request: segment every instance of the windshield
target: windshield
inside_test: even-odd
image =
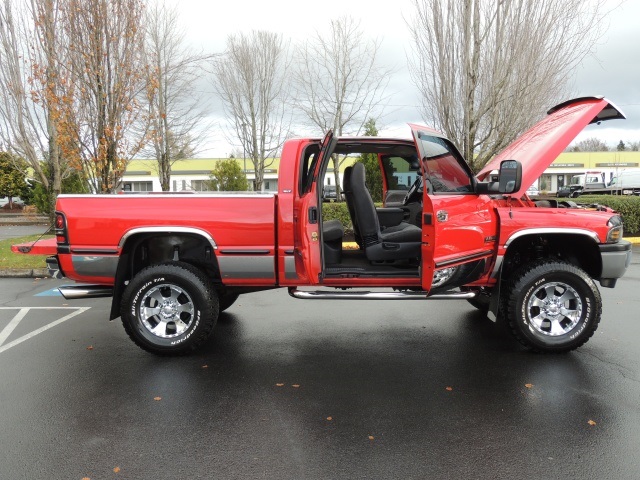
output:
[[[576,175],[571,178],[571,182],[569,183],[572,185],[582,185],[583,183],[584,175]]]

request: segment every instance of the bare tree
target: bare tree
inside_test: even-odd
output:
[[[170,191],[171,167],[177,161],[192,156],[204,137],[197,134],[210,126],[206,119],[207,103],[196,88],[202,69],[197,67],[208,57],[193,52],[184,45],[184,29],[179,27],[177,7],[168,7],[164,4],[155,4],[147,7],[146,22],[146,61],[149,65],[146,94],[149,127],[148,136],[152,148],[147,151],[157,159],[158,174],[162,190]]]
[[[141,111],[138,98],[145,88],[145,68],[143,50],[144,31],[141,26],[143,7],[143,0],[67,0],[64,4],[65,15],[64,30],[69,39],[69,45],[71,81],[66,94],[75,99],[74,111],[67,111],[64,150],[65,156],[77,158],[82,164],[93,191],[107,193],[113,192],[119,184],[127,163],[142,147],[144,139],[136,138],[133,132],[133,126]]]
[[[288,93],[287,84],[289,61],[287,47],[281,35],[263,31],[253,31],[250,35],[242,34],[228,36],[226,50],[222,57],[214,62],[215,86],[223,101],[225,111],[230,116],[231,128],[240,141],[244,152],[253,163],[255,175],[254,190],[258,191],[262,190],[266,160],[280,149],[285,139],[290,124],[286,121],[285,107]]]
[[[59,133],[61,114],[70,100],[64,96],[62,86],[66,80],[63,67],[64,53],[63,41],[56,24],[61,14],[60,3],[56,0],[32,0],[26,5],[21,1],[14,10],[15,2],[5,1],[0,13],[0,137],[5,145],[19,157],[23,158],[37,181],[42,183],[49,196],[49,211],[53,212],[57,196],[61,191],[62,180],[70,171],[61,155],[59,143]]]
[[[629,141],[627,142],[628,146],[628,149],[631,151],[636,151],[640,150],[640,141]]]
[[[610,150],[607,144],[602,140],[596,137],[589,137],[573,144],[569,147],[569,151],[574,152],[605,152]]]
[[[602,30],[603,0],[498,0],[414,0],[415,12],[409,23],[413,39],[413,57],[409,64],[412,77],[420,92],[424,117],[457,143],[465,157],[476,171],[524,130],[538,119],[545,110],[567,96],[569,80],[574,68],[591,50]]]
[[[331,129],[338,136],[348,133],[359,134],[368,118],[380,116],[376,110],[382,110],[383,97],[391,71],[378,65],[380,41],[376,39],[367,39],[359,23],[349,17],[342,17],[331,21],[327,37],[319,32],[312,38],[302,44],[297,53],[297,68],[295,74],[295,81],[298,88],[298,97],[295,104],[312,125],[318,127],[323,133]],[[340,162],[338,156],[333,156],[335,182],[338,196],[340,192],[339,170]]]

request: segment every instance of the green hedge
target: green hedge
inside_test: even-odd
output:
[[[640,197],[634,196],[585,195],[571,200],[575,201],[580,204],[598,204],[610,207],[618,212],[623,217],[624,225],[624,231],[626,235],[640,235]],[[340,220],[345,229],[345,233],[353,233],[353,228],[347,206],[345,202],[338,202],[334,203],[323,203],[322,207],[323,211],[323,217],[325,220],[336,219]]]
[[[640,197],[636,196],[622,196],[600,195],[585,195],[574,199],[570,199],[580,204],[598,204],[610,207],[618,212],[622,216],[624,224],[624,233],[627,235],[635,235],[640,234]]]
[[[339,219],[345,229],[345,233],[353,233],[353,228],[346,202],[336,202],[332,203],[322,203],[322,210],[323,220]]]

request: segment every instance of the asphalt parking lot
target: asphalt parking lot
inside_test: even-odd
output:
[[[640,442],[640,252],[635,251],[634,264],[615,289],[603,289],[604,311],[601,326],[589,343],[575,352],[560,356],[531,354],[465,302],[304,301],[291,299],[283,289],[244,296],[221,317],[214,336],[198,354],[183,358],[158,358],[139,349],[128,339],[119,321],[108,322],[109,299],[66,301],[52,290],[65,281],[46,279],[0,279],[0,479],[233,479],[237,478],[334,479],[370,478],[637,479],[640,471],[637,447]]]

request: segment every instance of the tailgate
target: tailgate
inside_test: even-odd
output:
[[[12,252],[21,254],[40,255],[57,255],[57,248],[56,237],[51,238],[41,239],[35,242],[30,242],[13,245],[11,247]]]

